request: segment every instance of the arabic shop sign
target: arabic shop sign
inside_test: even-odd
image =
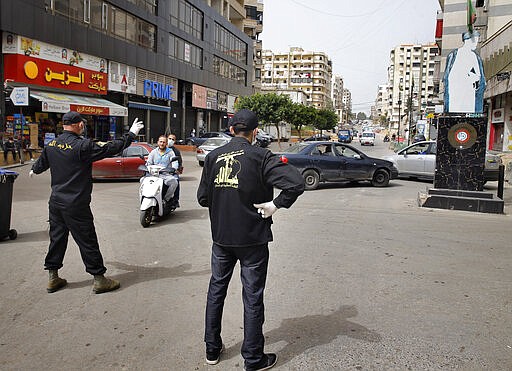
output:
[[[4,79],[11,79],[17,82],[48,87],[99,94],[107,94],[107,74],[81,68],[25,56],[16,54],[4,55],[4,65],[5,69],[4,74]]]

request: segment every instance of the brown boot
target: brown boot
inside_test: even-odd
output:
[[[52,293],[57,291],[67,285],[67,281],[64,279],[59,277],[58,274],[58,270],[49,270],[49,280],[47,290],[48,293]]]
[[[93,292],[97,294],[103,293],[115,290],[119,288],[120,286],[120,282],[116,280],[110,279],[103,276],[105,275],[94,275],[94,279]]]

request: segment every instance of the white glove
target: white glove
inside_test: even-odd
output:
[[[129,131],[136,135],[136,137],[139,133],[139,132],[144,126],[142,121],[138,121],[138,118],[135,118],[131,127]]]
[[[258,209],[258,213],[260,213],[262,217],[263,218],[267,218],[273,215],[278,209],[273,202],[273,201],[263,203],[259,204],[253,204],[254,207]]]
[[[33,170],[30,170],[29,174],[28,174],[30,178],[31,178],[36,175]]]

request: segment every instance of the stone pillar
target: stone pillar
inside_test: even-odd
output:
[[[437,142],[436,167],[434,179],[434,188],[474,191],[482,191],[484,183],[484,176],[483,172],[485,163],[486,147],[487,122],[485,117],[480,114],[473,114],[474,117],[465,117],[465,115],[444,115],[439,118],[439,122]]]

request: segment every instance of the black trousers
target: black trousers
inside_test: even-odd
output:
[[[214,243],[212,247],[211,267],[212,273],[208,290],[205,323],[205,340],[207,352],[218,350],[222,347],[221,326],[224,303],[229,283],[236,263],[240,260],[241,280],[243,286],[242,295],[244,307],[244,340],[242,346],[241,353],[245,360],[245,366],[254,366],[260,362],[264,354],[264,338],[262,329],[264,321],[264,292],[266,281],[269,256],[268,244],[249,247],[222,247]]]
[[[50,241],[49,250],[45,259],[45,269],[50,270],[56,270],[62,268],[64,257],[67,247],[69,231],[79,247],[80,253],[87,272],[93,275],[100,275],[106,272],[99,246],[93,220],[93,216],[89,205],[81,207],[65,208],[58,207],[50,203],[49,207],[50,237]]]

